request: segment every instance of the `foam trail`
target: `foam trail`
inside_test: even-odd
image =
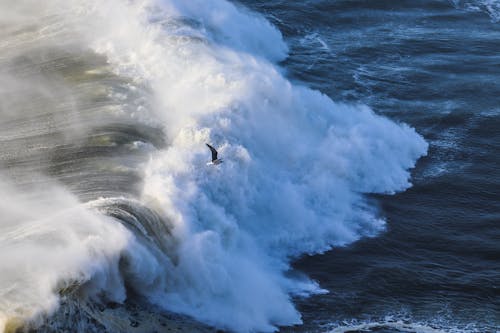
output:
[[[161,123],[166,132],[168,148],[155,151],[144,167],[144,185],[141,196],[141,202],[168,219],[172,239],[161,255],[151,244],[143,246],[125,229],[98,218],[90,232],[100,236],[102,228],[111,228],[111,234],[122,239],[112,248],[100,249],[102,258],[114,258],[98,268],[108,270],[103,276],[130,281],[135,291],[167,309],[187,314],[215,326],[239,332],[274,331],[278,326],[301,323],[301,319],[291,300],[292,295],[323,292],[315,282],[289,276],[290,260],[304,253],[313,254],[350,243],[364,236],[375,236],[384,226],[375,209],[364,200],[364,193],[393,193],[409,187],[409,170],[418,158],[426,153],[427,144],[413,129],[376,115],[368,107],[337,104],[321,93],[293,83],[285,78],[276,62],[286,56],[286,46],[278,30],[256,14],[249,13],[224,0],[200,1],[85,1],[74,0],[65,2],[53,0],[44,5],[61,17],[66,30],[78,37],[77,42],[105,56],[117,76],[133,79],[134,84],[149,92],[147,106],[142,105],[131,111],[129,115],[139,123]],[[52,267],[54,271],[70,272],[53,280],[71,281],[74,275],[84,274],[87,279],[95,275],[84,248],[73,266]],[[205,166],[209,155],[205,142],[215,145],[226,162],[215,168]],[[113,267],[119,252],[131,261],[129,270],[116,272]],[[111,298],[121,300],[125,297],[122,283],[113,283]],[[86,225],[87,221],[76,221],[67,233]],[[84,241],[76,237],[75,241],[78,245]]]

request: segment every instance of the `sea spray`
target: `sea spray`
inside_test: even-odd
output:
[[[49,315],[56,309],[58,302],[58,293],[62,290],[83,284],[93,279],[92,283],[100,287],[90,289],[99,292],[105,292],[108,299],[121,302],[126,295],[118,265],[120,255],[130,241],[132,235],[117,222],[85,209],[72,195],[57,187],[45,184],[43,188],[37,187],[18,189],[2,182],[0,186],[2,219],[0,226],[0,260],[1,264],[0,285],[0,330],[4,330],[6,326],[26,321],[35,322],[40,321],[42,315]]]

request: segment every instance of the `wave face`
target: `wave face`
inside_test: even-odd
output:
[[[410,187],[409,170],[427,150],[427,143],[411,128],[377,115],[367,107],[335,103],[327,96],[288,80],[277,63],[287,57],[287,48],[279,31],[260,16],[223,0],[203,1],[67,1],[49,0],[43,3],[27,0],[12,3],[0,2],[3,47],[0,66],[1,172],[2,211],[6,211],[1,220],[0,327],[6,330],[20,322],[35,322],[56,309],[59,294],[75,285],[86,291],[80,296],[123,302],[129,290],[168,310],[186,314],[211,325],[239,332],[273,331],[280,325],[298,324],[302,321],[290,298],[294,295],[306,295],[323,291],[315,282],[290,271],[290,261],[300,255],[318,253],[376,234],[384,228],[384,222],[363,195],[371,193],[393,193]],[[225,162],[216,167],[205,165],[210,156],[205,143],[215,145]]]

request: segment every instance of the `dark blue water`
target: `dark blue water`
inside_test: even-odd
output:
[[[301,258],[294,266],[317,280],[330,293],[297,301],[304,320],[304,326],[282,330],[286,332],[364,331],[383,332],[461,332],[497,332],[500,328],[500,25],[497,21],[500,5],[498,1],[379,1],[359,0],[269,1],[241,0],[242,4],[265,15],[281,30],[290,48],[290,56],[283,64],[292,80],[314,87],[338,101],[367,104],[378,113],[413,126],[430,144],[428,156],[420,160],[412,173],[413,188],[394,196],[377,196],[372,199],[380,205],[380,213],[387,221],[387,231],[374,238],[365,239],[319,256]]]

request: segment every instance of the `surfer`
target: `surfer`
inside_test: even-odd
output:
[[[218,153],[216,149],[207,143],[206,144],[209,149],[210,149],[212,158],[211,162],[208,162],[207,165],[217,165],[223,162],[222,159],[220,159],[217,157]]]

